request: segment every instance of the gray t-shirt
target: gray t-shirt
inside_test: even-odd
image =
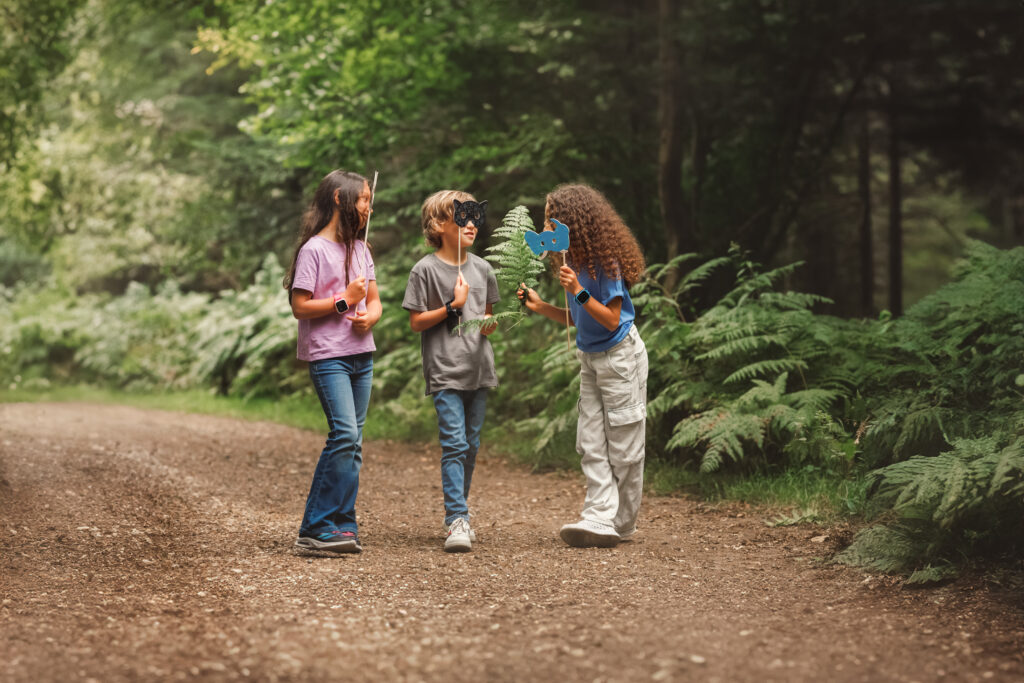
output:
[[[463,328],[461,336],[443,321],[421,333],[421,353],[427,395],[443,389],[470,390],[498,385],[492,348],[488,340],[477,330]],[[440,308],[454,297],[454,290],[459,270],[457,266],[445,263],[435,254],[430,254],[418,261],[411,270],[402,306],[407,310],[423,312]],[[462,268],[463,277],[471,288],[462,315],[463,321],[485,317],[486,305],[499,301],[497,281],[492,268],[485,260],[473,254],[469,254]]]

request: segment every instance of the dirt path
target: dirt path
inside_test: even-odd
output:
[[[0,408],[0,681],[232,679],[297,680],[842,681],[1021,680],[1024,675],[1024,607],[1020,593],[964,580],[936,589],[906,590],[856,571],[817,563],[829,547],[809,540],[820,528],[768,529],[759,517],[679,499],[647,499],[638,538],[613,550],[567,548],[555,536],[561,523],[574,518],[583,495],[580,476],[532,475],[485,456],[477,468],[473,498],[480,541],[469,555],[445,555],[441,550],[438,448],[381,442],[367,443],[359,502],[364,553],[358,556],[309,556],[291,548],[321,435],[265,423],[80,404],[12,404]]]

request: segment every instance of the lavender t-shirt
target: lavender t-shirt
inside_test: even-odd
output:
[[[346,246],[315,235],[301,247],[298,254],[292,290],[300,289],[312,293],[312,298],[317,299],[332,297],[336,293],[343,293],[348,283],[363,274],[364,258],[367,265],[367,283],[375,279],[375,270],[372,258],[364,242],[356,241],[348,271],[347,282],[345,275]],[[317,318],[298,321],[297,358],[306,362],[370,352],[376,349],[371,331],[360,334],[353,330],[351,321],[347,319],[350,313],[332,314]],[[353,310],[365,310],[365,301],[359,303]]]

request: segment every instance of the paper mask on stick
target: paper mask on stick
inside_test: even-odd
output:
[[[528,231],[524,232],[525,241],[536,256],[542,256],[545,251],[563,252],[569,249],[570,240],[568,227],[556,219],[549,219],[556,226],[555,230],[543,231],[539,233]]]
[[[457,198],[454,202],[454,222],[460,227],[465,227],[471,220],[478,229],[485,227],[486,217],[486,210],[487,200],[479,203],[474,201],[460,202]]]

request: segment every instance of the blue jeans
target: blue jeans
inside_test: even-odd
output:
[[[310,376],[327,419],[329,434],[315,470],[300,530],[300,535],[312,535],[335,530],[357,532],[355,505],[362,459],[362,434],[370,395],[373,370],[372,352],[349,356],[314,361],[309,364]]]
[[[467,502],[485,415],[488,389],[482,388],[475,390],[440,390],[432,395],[438,418],[440,444],[442,448],[441,472],[445,509],[445,525],[451,524],[458,518],[469,519]]]

